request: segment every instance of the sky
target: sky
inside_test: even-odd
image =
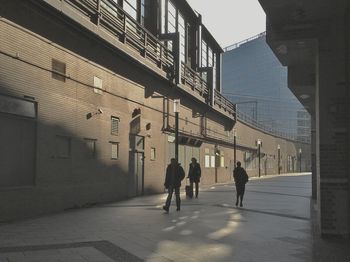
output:
[[[265,14],[257,0],[187,0],[191,7],[202,15],[202,22],[208,29],[221,46],[224,48],[230,45],[241,41],[258,34],[266,30],[265,23]]]

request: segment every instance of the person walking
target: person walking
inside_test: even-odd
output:
[[[168,214],[173,192],[175,191],[177,210],[178,211],[180,211],[180,207],[181,203],[180,194],[181,181],[183,180],[185,176],[185,172],[181,166],[175,158],[171,158],[171,163],[167,166],[166,173],[165,181],[164,185],[167,190],[168,188],[168,197],[167,197],[165,205],[164,204],[163,208]]]
[[[195,197],[198,198],[199,189],[199,185],[201,174],[201,168],[199,163],[198,163],[196,158],[192,158],[189,167],[188,177],[190,181],[190,187],[193,193],[193,184],[195,184]],[[193,194],[192,195],[193,197]]]
[[[238,202],[240,201],[240,207],[243,207],[243,198],[245,190],[245,185],[248,181],[249,178],[244,168],[241,167],[241,162],[238,161],[237,163],[237,167],[234,169],[233,174],[234,179],[236,188],[236,206],[238,206]]]

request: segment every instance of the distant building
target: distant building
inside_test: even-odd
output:
[[[310,116],[288,88],[287,69],[282,66],[269,47],[266,43],[265,32],[261,34],[226,48],[223,57],[223,94],[233,102],[237,104],[237,109],[242,119],[246,119],[246,121],[255,123],[260,126],[264,126],[277,132],[285,134],[294,138],[302,139],[304,141],[309,141],[310,137]]]

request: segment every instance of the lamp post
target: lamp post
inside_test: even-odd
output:
[[[299,148],[299,158],[300,172],[301,174],[302,168],[302,162],[301,164],[302,156],[302,150],[303,149]]]
[[[217,169],[219,161],[220,154],[219,153],[218,148],[216,143],[214,151],[215,157],[215,164],[214,162],[215,166],[215,183],[218,183],[218,176]]]
[[[234,138],[234,169],[236,166],[236,161],[237,163],[236,154],[236,137],[237,133],[236,135],[236,129],[233,130]]]
[[[178,163],[178,155],[179,141],[178,137],[179,125],[179,115],[180,103],[180,99],[174,99],[174,104],[175,122],[175,158]]]
[[[277,147],[278,151],[278,174],[280,174],[280,146],[278,143]]]
[[[259,139],[257,140],[258,148],[258,174],[259,178],[261,175],[260,161],[261,162],[260,156],[261,144],[261,140]]]

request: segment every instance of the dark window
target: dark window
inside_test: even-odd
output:
[[[119,127],[120,119],[116,117],[113,117],[112,115],[111,120],[111,134],[114,135],[118,135],[119,133]]]
[[[66,64],[55,59],[52,59],[52,78],[65,82],[66,78]]]
[[[84,138],[86,150],[86,158],[91,159],[96,157],[96,139],[94,139]]]
[[[71,140],[69,137],[61,136],[56,136],[56,157],[61,158],[69,158],[71,154]]]

